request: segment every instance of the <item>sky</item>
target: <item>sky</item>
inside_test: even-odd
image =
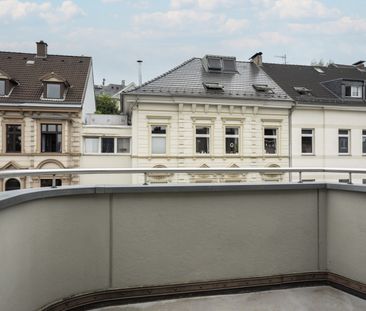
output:
[[[337,63],[351,64],[359,60],[366,60],[366,0],[167,0],[13,0],[0,0],[0,51],[35,52],[35,42],[41,40],[47,41],[49,54],[78,55],[93,56],[94,78],[96,84],[101,84],[104,77],[107,83],[137,82],[138,78],[137,60],[142,59],[143,82],[151,79],[173,68],[188,59],[211,54],[234,56],[239,60],[245,60],[261,50],[264,62],[282,63],[283,59],[275,56],[287,55],[287,63],[302,64],[309,64],[314,60],[333,61]]]

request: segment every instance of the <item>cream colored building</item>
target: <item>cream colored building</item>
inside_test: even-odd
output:
[[[279,84],[295,102],[290,114],[290,134],[291,166],[299,167],[362,168],[366,167],[366,73],[363,62],[358,62],[352,65],[333,64],[326,67],[296,65],[262,64],[262,69],[274,80]],[[348,174],[337,174],[333,173],[323,174],[307,173],[302,175],[305,181],[322,181],[366,183],[366,176],[361,174],[353,174],[351,181]],[[297,180],[297,176],[293,174],[293,179]]]
[[[287,167],[289,163],[288,132],[288,119],[292,101],[277,84],[272,81],[255,63],[257,56],[253,57],[253,62],[241,62],[232,57],[212,56],[191,59],[163,75],[124,95],[124,104],[131,117],[132,129],[132,167],[269,167],[278,166]],[[212,182],[221,181],[225,182],[286,180],[287,176],[277,175],[242,174],[218,175],[196,174],[181,174],[173,176],[165,174],[150,174],[148,179],[149,183],[168,182]],[[133,182],[143,183],[143,176],[135,176]]]
[[[0,163],[0,169],[75,168],[80,166],[81,129],[87,113],[94,112],[95,104],[93,85],[92,63],[90,57],[51,55],[47,54],[47,44],[42,41],[37,43],[37,54],[23,53],[0,52],[0,148],[1,152]],[[28,188],[51,185],[51,176],[40,176],[36,177],[10,178],[0,181],[0,190],[10,190],[22,188]],[[56,176],[58,185],[79,184],[79,176]]]

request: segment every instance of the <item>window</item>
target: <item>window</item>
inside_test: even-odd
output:
[[[313,129],[302,129],[301,134],[301,150],[302,154],[313,154]]]
[[[17,190],[21,188],[21,186],[19,180],[15,179],[16,178],[12,178],[8,179],[5,183],[5,191]]]
[[[350,180],[348,179],[339,179],[339,181],[338,179],[339,183],[345,183],[349,184],[350,182]]]
[[[60,99],[61,97],[61,86],[60,84],[52,83],[47,83],[47,98],[56,99]]]
[[[345,96],[347,97],[358,98],[362,98],[362,86],[345,86]]]
[[[40,179],[40,187],[52,187],[52,179]],[[62,186],[62,180],[60,179],[56,179],[55,182],[56,182],[56,186]]]
[[[106,153],[110,154],[123,153],[130,153],[130,137],[84,137],[84,154],[93,154]]]
[[[5,80],[0,80],[0,96],[2,96],[6,95],[5,88]]]
[[[84,140],[84,153],[99,153],[99,146],[100,142],[99,141],[99,137],[85,137]]]
[[[166,126],[162,126],[158,125],[160,126],[152,126],[151,131],[151,153],[154,154],[165,154],[166,152]]]
[[[14,153],[21,152],[21,125],[15,124],[17,125],[11,124],[7,124],[6,127],[6,152],[9,153]]]
[[[276,154],[277,152],[277,129],[273,128],[264,128],[264,150],[266,154]]]
[[[104,137],[102,137],[101,140],[101,153],[113,153],[115,152],[114,143],[114,138]]]
[[[203,154],[208,154],[209,152],[209,148],[210,128],[208,127],[196,127],[196,153]]]
[[[119,153],[130,153],[130,138],[117,138],[116,141],[117,141],[117,145],[116,152]]]
[[[239,153],[239,128],[237,127],[226,127],[225,130],[225,143],[226,153],[229,154],[235,154]]]
[[[41,127],[41,152],[62,152],[62,125],[60,124],[42,124]]]
[[[339,129],[338,132],[338,150],[339,154],[349,154],[349,142],[350,144],[349,136],[350,130],[346,129]]]
[[[362,153],[365,154],[366,154],[366,130],[362,130]]]

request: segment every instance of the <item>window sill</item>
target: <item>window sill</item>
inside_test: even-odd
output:
[[[132,154],[130,153],[84,153],[81,155],[86,156],[121,156],[121,155],[125,156],[129,156]]]
[[[351,154],[349,153],[339,153],[338,156],[351,156]]]
[[[315,154],[313,153],[301,153],[301,156],[315,156]]]

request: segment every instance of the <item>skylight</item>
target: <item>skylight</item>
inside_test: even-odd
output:
[[[303,87],[294,87],[294,90],[301,95],[311,95],[311,90],[307,89],[309,88]]]
[[[252,85],[254,89],[258,92],[260,92],[272,94],[274,93],[273,88],[270,87],[266,84],[254,84]]]
[[[324,72],[321,68],[317,67],[314,67],[314,71],[315,70],[319,73],[324,73]]]
[[[223,90],[224,86],[221,84],[217,82],[203,82],[203,84],[206,89],[217,90]]]

